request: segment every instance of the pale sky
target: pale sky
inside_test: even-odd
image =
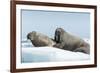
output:
[[[73,34],[75,34],[80,37],[83,38],[90,38],[90,13],[84,12],[86,13],[82,12],[73,12],[57,11],[51,11],[35,10],[21,10],[22,21],[21,24],[22,22],[21,28],[22,26],[22,39],[25,38],[26,38],[27,34],[32,31],[35,31],[43,33],[50,37],[54,37],[55,29],[58,27],[60,27],[64,29],[65,31],[70,32]]]

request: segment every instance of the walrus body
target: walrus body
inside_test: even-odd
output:
[[[88,43],[87,43],[83,40],[78,37],[72,35],[67,32],[63,29],[61,28],[57,28],[55,32],[55,39],[53,40],[55,40],[57,44],[53,46],[59,48],[66,50],[68,50],[76,52],[82,52],[88,54],[90,53],[90,47]]]
[[[41,33],[39,33],[35,31],[28,33],[27,38],[31,40],[32,44],[36,47],[48,46],[52,46],[56,43],[54,41],[47,36]]]

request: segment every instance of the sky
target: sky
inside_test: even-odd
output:
[[[22,35],[22,39],[26,38],[26,37],[29,32],[36,31],[44,34],[50,37],[51,38],[55,37],[54,36],[54,35],[56,28],[60,28],[59,27],[64,29],[67,32],[69,32],[75,35],[80,37],[81,38],[90,38],[90,13],[86,12],[75,12],[59,11],[54,11],[38,10],[21,10],[21,25]]]

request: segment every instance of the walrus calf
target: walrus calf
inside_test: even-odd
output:
[[[30,39],[33,45],[36,47],[48,46],[52,46],[56,43],[54,41],[47,36],[41,33],[35,32],[37,31],[33,31],[29,33],[28,32],[27,39]]]
[[[75,36],[70,34],[63,29],[61,28],[57,28],[55,32],[55,34],[54,39],[55,37],[54,41],[55,40],[57,44],[54,45],[54,47],[60,48],[66,50],[68,50],[76,52],[82,52],[88,54],[90,54],[90,47],[88,43],[87,43],[83,40],[78,37]]]

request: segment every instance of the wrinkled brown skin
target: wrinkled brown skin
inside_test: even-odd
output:
[[[55,37],[54,42],[55,40],[57,44],[54,45],[54,47],[60,48],[66,50],[77,52],[82,52],[88,54],[90,54],[90,45],[83,40],[78,37],[75,36],[70,34],[63,29],[61,28],[57,28],[55,32],[55,34],[54,39]]]
[[[35,47],[50,46],[52,46],[56,43],[54,41],[47,36],[41,33],[35,32],[37,31],[33,31],[29,33],[28,32],[27,39],[29,39],[32,43]]]

